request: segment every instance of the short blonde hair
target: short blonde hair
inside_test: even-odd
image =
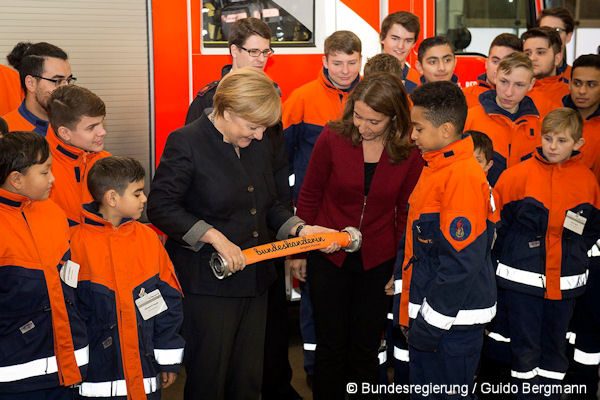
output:
[[[568,132],[574,140],[576,142],[582,138],[582,133],[583,121],[581,115],[577,111],[570,108],[566,108],[558,108],[548,113],[542,123],[542,135],[547,134]]]
[[[526,54],[522,52],[514,52],[502,59],[498,67],[498,71],[502,71],[506,74],[510,74],[514,69],[519,68],[524,68],[530,71],[533,79],[533,66],[532,62]]]
[[[263,126],[272,126],[278,123],[281,117],[281,100],[272,80],[265,75],[262,71],[252,67],[244,67],[230,72],[222,79],[217,88],[214,98],[214,111],[216,116],[222,117],[225,111],[229,111],[246,120],[252,123]]]

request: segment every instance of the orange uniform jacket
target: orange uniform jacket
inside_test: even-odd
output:
[[[488,174],[489,183],[494,186],[500,175],[506,168],[521,162],[523,158],[532,153],[541,142],[541,125],[538,110],[530,98],[526,96],[519,105],[519,109],[515,114],[511,114],[496,104],[496,90],[489,90],[479,95],[479,105],[469,108],[465,130],[478,130],[489,136],[493,143],[494,150],[493,165]]]
[[[86,205],[81,224],[73,228],[71,240],[73,259],[81,265],[77,294],[80,301],[82,314],[87,323],[90,339],[90,361],[87,377],[79,388],[79,394],[84,397],[107,398],[113,396],[126,396],[130,399],[146,399],[146,395],[161,390],[157,377],[159,372],[177,371],[182,361],[184,342],[179,332],[183,318],[180,286],[169,258],[156,233],[137,221],[129,220],[116,227],[101,218],[94,203]],[[134,301],[156,295],[158,289],[167,308],[145,321]]]
[[[66,212],[70,225],[74,225],[80,222],[81,210],[82,205],[93,200],[87,186],[87,176],[90,169],[96,161],[102,158],[110,156],[110,153],[103,151],[96,153],[87,152],[83,150],[65,143],[59,139],[55,133],[50,129],[46,138],[49,144],[51,153],[53,158],[52,166],[52,170],[55,180],[50,197],[53,200]]]
[[[88,362],[88,352],[86,328],[75,306],[75,294],[73,288],[60,281],[59,272],[70,258],[68,225],[64,213],[52,200],[37,201],[0,189],[0,389],[0,393],[22,392],[76,384],[81,381],[84,369]]]
[[[527,94],[534,102],[540,114],[540,118],[542,119],[551,111],[557,108],[563,107],[562,100],[565,95],[569,95],[569,88],[568,81],[562,75],[557,75],[538,80],[536,79],[534,86]]]
[[[401,279],[402,289],[399,308],[399,321],[402,326],[410,326],[409,344],[423,351],[435,351],[441,337],[451,329],[467,329],[487,323],[494,317],[496,306],[496,287],[490,251],[495,226],[488,218],[492,212],[490,188],[483,171],[473,156],[473,141],[468,137],[451,144],[440,150],[424,153],[423,157],[427,163],[409,200],[409,209],[405,240],[398,253],[395,269],[395,280]]]
[[[473,107],[479,104],[479,95],[488,90],[493,89],[493,88],[487,81],[487,76],[485,73],[477,77],[477,84],[472,86],[466,87],[462,89],[464,94],[469,108]]]
[[[505,171],[496,185],[497,203],[501,219],[498,229],[498,237],[493,251],[499,261],[496,273],[500,287],[552,300],[574,297],[583,293],[587,281],[588,251],[600,236],[600,190],[594,176],[580,160],[581,156],[577,155],[560,164],[551,164],[547,162],[538,147],[533,157]],[[568,211],[587,219],[581,235],[563,227]]]
[[[21,89],[19,76],[18,72],[6,66],[0,64],[0,93],[2,94],[0,97],[0,117],[17,108],[23,99],[23,93]]]
[[[324,67],[315,80],[307,83],[293,91],[283,105],[282,120],[290,167],[295,175],[294,199],[297,199],[313,148],[320,133],[327,122],[341,118],[344,106],[350,91],[360,81],[358,76],[349,89],[345,90],[338,89],[332,84],[327,75],[327,71]]]
[[[594,112],[584,120],[583,131],[583,136],[585,143],[581,149],[582,157],[582,162],[590,168],[596,177],[599,183],[600,181],[600,107],[598,107],[595,112]],[[563,106],[578,110],[569,95],[563,98]]]
[[[26,108],[24,100],[19,107],[6,114],[2,117],[7,123],[10,131],[32,131],[46,137],[48,131],[52,129],[49,125],[48,121],[38,118]]]

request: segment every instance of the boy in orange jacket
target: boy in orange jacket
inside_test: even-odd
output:
[[[510,331],[511,361],[511,375],[521,390],[522,398],[539,398],[537,394],[527,393],[527,388],[537,384],[560,385],[568,367],[565,338],[575,303],[575,299],[585,291],[588,274],[588,251],[600,235],[600,189],[592,173],[580,160],[579,148],[583,145],[581,116],[575,110],[560,108],[549,113],[542,123],[542,145],[531,158],[505,171],[495,187],[501,218],[494,250],[498,264],[496,272],[499,287],[505,289]],[[560,398],[560,394],[553,393],[553,398]]]
[[[534,150],[539,142],[539,113],[534,103],[527,95],[528,90],[532,87],[534,81],[532,63],[524,53],[516,52],[503,59],[499,64],[496,77],[496,88],[488,90],[479,96],[479,104],[469,109],[465,129],[484,131],[492,139],[494,150],[494,163],[489,172],[488,177],[490,184],[494,186],[500,175],[506,168],[519,162]]]
[[[95,202],[84,205],[82,223],[73,229],[71,242],[73,259],[81,265],[78,292],[83,316],[87,324],[91,344],[90,361],[87,378],[79,387],[79,395],[83,398],[101,398],[125,396],[137,400],[160,398],[160,389],[172,385],[182,362],[184,342],[179,332],[183,318],[181,289],[170,260],[156,233],[136,220],[141,217],[146,199],[144,192],[144,169],[138,161],[130,158],[109,157],[98,161],[90,171],[87,184]]]
[[[0,400],[26,399],[31,400],[55,399],[60,400],[71,400],[74,394],[70,386],[80,382],[88,362],[88,344],[85,326],[76,308],[74,289],[77,285],[77,271],[79,266],[70,260],[68,223],[63,211],[48,197],[54,180],[51,170],[52,159],[45,139],[36,133],[17,131],[0,136],[0,237]]]
[[[475,160],[472,137],[461,138],[467,111],[466,101],[460,88],[451,82],[444,81],[425,84],[414,91],[412,97],[414,105],[411,111],[413,130],[411,137],[421,151],[427,163],[409,200],[409,211],[404,245],[400,246],[395,267],[395,279],[401,279],[402,292],[396,295],[395,307],[400,296],[399,312],[395,308],[395,315],[408,338],[409,349],[410,383],[417,385],[446,385],[442,397],[460,395],[466,398],[473,398],[471,389],[483,342],[483,327],[494,317],[496,306],[496,291],[490,251],[493,234],[493,223],[487,220],[491,210],[490,189],[484,173]],[[463,387],[463,391],[457,393],[457,386]],[[422,398],[417,393],[410,398]]]
[[[554,29],[546,27],[531,28],[522,35],[523,45],[523,50],[531,60],[534,68],[535,84],[528,94],[528,95],[534,102],[539,111],[542,118],[554,109],[562,107],[562,98],[569,93],[568,80],[558,74],[557,70],[562,61],[562,42],[560,36]]]
[[[50,197],[66,212],[70,225],[75,225],[79,223],[82,204],[90,202],[92,198],[87,187],[87,175],[90,169],[96,161],[110,155],[104,148],[104,140],[107,133],[104,127],[104,119],[106,114],[104,102],[96,95],[85,88],[73,85],[58,87],[52,94],[48,102],[48,111],[52,128],[48,132],[46,138],[50,146],[50,150],[54,160],[52,170],[56,180]]]

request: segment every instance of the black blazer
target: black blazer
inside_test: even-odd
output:
[[[286,232],[299,220],[278,199],[273,172],[269,138],[265,136],[262,141],[253,141],[248,147],[240,149],[239,159],[232,145],[223,141],[223,135],[212,125],[205,112],[199,119],[170,134],[151,186],[147,211],[150,221],[169,236],[166,247],[172,260],[185,293],[234,297],[250,297],[262,294],[275,279],[275,272],[270,261],[250,266],[230,277],[222,280],[215,278],[208,263],[214,248],[210,245],[190,241],[190,234],[197,228],[204,232],[209,225],[223,233],[228,239],[243,249],[269,242],[272,237],[268,230]]]

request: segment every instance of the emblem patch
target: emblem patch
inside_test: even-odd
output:
[[[458,241],[462,241],[466,239],[470,236],[472,227],[470,221],[465,217],[457,217],[453,219],[450,225],[450,235],[454,240]]]

